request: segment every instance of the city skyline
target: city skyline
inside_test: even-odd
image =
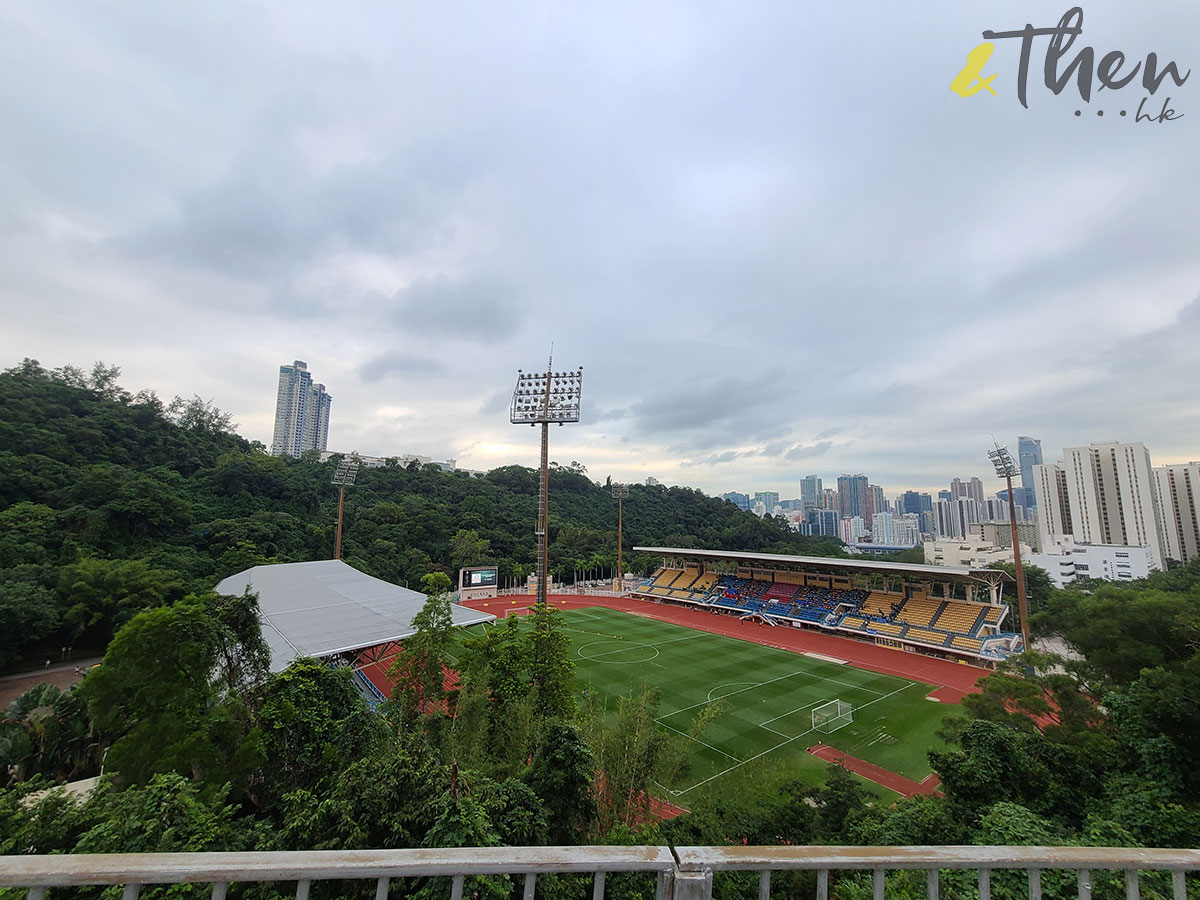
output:
[[[715,495],[730,490],[794,492],[803,474],[866,473],[891,496],[905,489],[934,490],[949,478],[987,477],[991,436],[1036,435],[1047,448],[1109,441],[1144,442],[1158,466],[1200,456],[1200,408],[1193,357],[1200,342],[1199,79],[1168,90],[1182,119],[1160,124],[1076,113],[1079,91],[1031,91],[1027,109],[1014,97],[1018,43],[996,45],[997,95],[958,96],[949,85],[984,30],[1052,19],[1037,2],[926,5],[917,21],[904,5],[824,6],[569,5],[378,7],[361,16],[300,1],[285,5],[103,7],[14,4],[0,13],[9,91],[0,93],[0,112],[13,138],[0,147],[2,308],[1,365],[120,365],[127,387],[214,400],[251,440],[273,441],[275,372],[281,360],[305,359],[338,398],[328,446],[378,456],[415,452],[476,469],[537,464],[536,443],[506,421],[513,369],[539,370],[550,351],[588,373],[580,424],[554,439],[558,461],[583,460],[593,478],[688,484]],[[1082,43],[1191,65],[1200,7],[1157,0],[1141,5],[1089,5]],[[1091,111],[1135,88],[1093,95]]]

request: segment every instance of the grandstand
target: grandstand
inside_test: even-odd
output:
[[[337,666],[352,666],[357,684],[368,700],[381,699],[388,685],[375,675],[387,670],[380,665],[399,651],[398,643],[416,632],[411,621],[426,602],[425,595],[364,574],[339,560],[255,566],[224,579],[214,589],[221,595],[240,595],[247,590],[257,593],[262,634],[271,652],[271,673],[283,671],[296,657],[322,658]],[[495,616],[452,603],[451,614],[455,627],[495,621]]]
[[[648,584],[633,593],[663,602],[677,602],[709,608],[714,612],[754,618],[768,624],[818,628],[852,637],[972,662],[999,660],[1020,647],[1019,635],[1002,630],[1008,611],[1000,596],[1003,584],[1013,579],[1000,570],[777,555],[666,548],[635,547],[639,551],[663,554],[664,563]]]

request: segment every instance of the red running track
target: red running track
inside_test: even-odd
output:
[[[562,609],[604,607],[795,652],[814,653],[836,658],[858,668],[939,686],[928,695],[947,703],[959,703],[965,694],[978,692],[977,681],[990,673],[987,669],[837,636],[814,629],[767,625],[742,621],[733,615],[725,615],[698,608],[623,597],[554,594],[548,596],[548,602]],[[510,611],[526,613],[533,597],[522,595],[472,601],[464,604],[471,608],[488,611],[502,618]]]
[[[940,783],[937,775],[932,773],[920,782],[915,781],[824,744],[818,744],[807,749],[809,753],[823,760],[841,764],[850,771],[907,797],[923,794],[943,796],[937,789]]]

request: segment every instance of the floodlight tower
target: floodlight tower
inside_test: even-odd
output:
[[[612,497],[618,500],[618,517],[617,592],[623,591],[622,540],[622,501],[629,496],[629,488],[627,484],[613,482],[611,486]]]
[[[1029,616],[1025,583],[1020,552],[1016,520],[1012,478],[1020,472],[1009,451],[994,441],[995,449],[987,453],[995,468],[996,474],[1006,480],[1009,503],[1009,515],[1013,548],[1020,621],[1025,651],[1030,650]]]
[[[550,423],[577,423],[580,419],[580,402],[582,387],[582,366],[575,371],[553,372],[551,358],[545,373],[528,373],[518,370],[518,379],[513,395],[509,420],[514,424],[541,425],[541,459],[537,535],[538,541],[537,606],[544,606],[546,602],[546,585],[548,561],[548,427]]]
[[[353,484],[361,463],[356,454],[344,457],[339,462],[330,483],[339,486],[339,495],[338,516],[334,559],[340,559],[342,538],[344,498],[346,486]]]

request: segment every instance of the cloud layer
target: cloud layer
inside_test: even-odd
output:
[[[556,366],[585,366],[584,422],[552,434],[554,457],[584,461],[593,475],[795,495],[801,475],[863,471],[893,492],[986,473],[990,436],[1038,435],[1047,451],[1103,439],[1145,440],[1158,462],[1200,457],[1200,222],[1199,218],[1200,79],[1163,87],[1183,118],[1163,124],[1132,121],[1142,90],[1049,93],[1038,83],[1042,46],[1035,47],[1028,111],[1015,100],[1016,47],[996,47],[997,96],[956,97],[947,86],[984,30],[1054,24],[1062,12],[1032,1],[908,6],[872,1],[865,7],[759,4],[446,4],[404,9],[387,4],[217,3],[194,8],[126,2],[68,7],[30,3],[0,12],[5,140],[0,147],[0,297],[5,313],[0,366],[33,355],[49,365],[119,362],[128,387],[215,397],[251,437],[269,443],[278,366],[300,357],[335,398],[330,447],[376,454],[419,452],[478,468],[536,460],[536,441],[506,421],[515,370],[541,367],[554,343]],[[1196,66],[1200,10],[1183,1],[1106,2],[1086,6],[1083,43]]]

